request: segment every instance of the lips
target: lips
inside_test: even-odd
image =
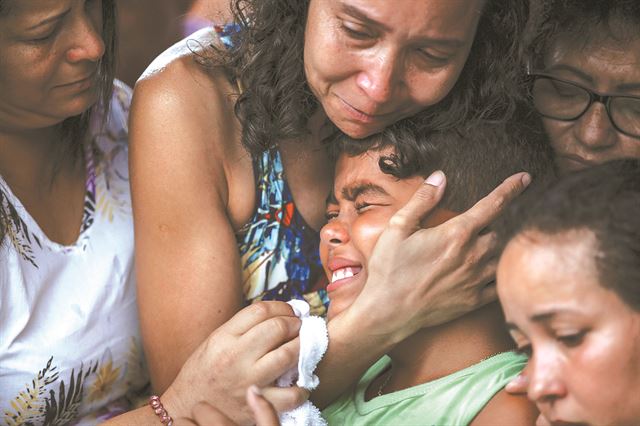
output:
[[[342,286],[347,284],[357,277],[362,270],[362,265],[358,262],[343,258],[331,258],[327,263],[327,268],[332,272],[331,281],[327,287],[327,291],[331,292]]]
[[[390,114],[384,113],[376,113],[374,108],[367,108],[367,111],[357,108],[350,103],[340,97],[336,95],[344,107],[344,110],[355,120],[367,123],[371,123],[384,118]]]
[[[573,154],[560,154],[559,157],[562,161],[569,163],[572,168],[588,168],[593,166],[597,164],[595,161],[589,160],[577,155]]]

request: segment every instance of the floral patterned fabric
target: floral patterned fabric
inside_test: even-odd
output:
[[[319,234],[308,226],[296,208],[289,188],[286,182],[281,158],[277,149],[271,149],[254,160],[254,175],[256,179],[256,200],[257,208],[253,218],[240,231],[237,235],[243,271],[243,292],[248,303],[260,300],[278,300],[305,299],[311,306],[313,315],[324,315],[328,304],[325,288],[327,283],[319,258]]]
[[[130,409],[148,382],[140,338],[133,265],[133,227],[128,176],[127,121],[131,92],[123,83],[116,82],[107,125],[102,129],[100,116],[92,123],[91,140],[86,153],[87,176],[84,212],[79,239],[74,244],[63,246],[49,240],[0,176],[0,206],[9,218],[8,234],[0,244],[0,424],[13,425],[25,424],[32,425],[94,424]]]

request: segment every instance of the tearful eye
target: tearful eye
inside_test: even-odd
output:
[[[325,214],[325,218],[327,221],[331,221],[331,220],[336,218],[338,216],[338,212],[334,211],[327,211]]]
[[[341,26],[342,31],[349,37],[356,40],[367,40],[375,38],[375,34],[372,33],[365,28],[361,26],[356,24],[343,22]]]
[[[581,332],[575,333],[565,335],[561,335],[556,338],[566,346],[570,348],[579,346],[585,338],[586,332]]]
[[[429,50],[423,49],[417,49],[422,58],[428,60],[432,62],[443,64],[447,63],[453,55],[438,53]]]
[[[369,208],[373,206],[373,205],[368,203],[362,202],[364,203],[357,203],[355,204],[355,208],[358,214],[365,212],[368,208]]]

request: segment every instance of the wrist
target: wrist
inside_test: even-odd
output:
[[[170,416],[174,419],[179,418],[191,418],[191,411],[190,407],[181,400],[179,393],[175,390],[173,386],[169,386],[166,391],[162,394],[160,398],[165,409],[169,416]]]
[[[384,292],[367,292],[367,287],[377,287],[370,284],[371,277],[369,277],[363,291],[349,308],[343,312],[350,317],[345,319],[353,329],[369,336],[373,335],[390,349],[417,331],[420,327],[415,327],[411,313],[401,306],[402,300],[389,300],[397,295]]]
[[[340,342],[354,344],[363,348],[370,348],[379,351],[383,354],[392,349],[400,340],[397,339],[396,333],[386,327],[384,323],[378,318],[376,309],[366,303],[358,303],[359,299],[346,309],[329,323],[329,344],[335,344]]]

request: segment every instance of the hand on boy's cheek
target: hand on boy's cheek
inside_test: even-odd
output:
[[[430,214],[423,219],[420,224],[423,229],[435,227],[445,222],[450,219],[459,215],[459,213],[446,209],[437,208]]]

